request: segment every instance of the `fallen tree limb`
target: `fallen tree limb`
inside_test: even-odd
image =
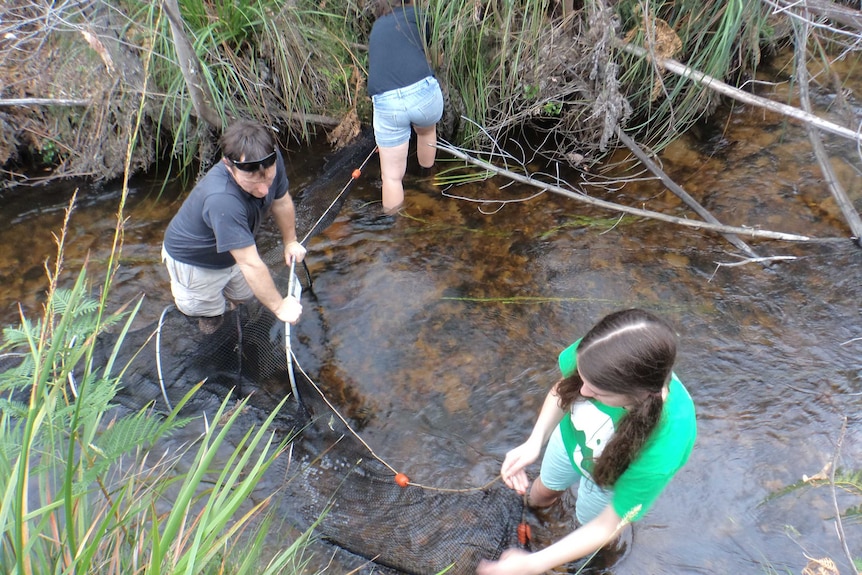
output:
[[[301,112],[270,112],[275,116],[287,122],[293,122],[306,123],[325,126],[337,126],[341,121],[340,119],[335,117],[316,114],[312,114]]]
[[[200,69],[200,63],[192,45],[184,31],[183,22],[177,0],[164,0],[163,5],[169,21],[178,62],[189,93],[196,116],[205,121],[220,133],[223,127],[221,117],[211,106],[212,98]]]
[[[6,106],[10,107],[15,106],[89,106],[92,100],[86,99],[65,99],[43,98],[14,98],[12,99],[0,99],[0,106]]]
[[[743,103],[754,105],[798,120],[827,132],[862,143],[862,130],[854,131],[794,107],[757,96],[734,87],[706,74],[693,69],[676,60],[660,57],[639,46],[617,41],[616,46],[620,49],[630,54],[653,61],[657,65],[669,71]]]
[[[649,170],[661,180],[664,185],[702,218],[706,221],[718,225],[722,225],[720,221],[716,218],[662,170],[629,135],[616,125],[615,130],[618,138]],[[721,232],[725,239],[748,256],[751,261],[769,261],[763,259],[749,246],[736,235]]]
[[[848,224],[856,244],[862,247],[862,220],[845,191],[835,173],[826,150],[819,133],[811,126],[805,127],[817,161],[831,194],[838,205]],[[800,104],[803,110],[810,113],[811,107],[809,92],[809,79],[807,67],[807,44],[810,33],[810,27],[807,19],[803,23],[795,22],[794,26],[796,30],[796,75],[799,88]]]
[[[667,222],[695,229],[710,231],[725,234],[735,234],[758,238],[795,242],[836,241],[846,241],[845,238],[818,239],[806,236],[742,227],[736,227],[675,217],[648,210],[635,208],[601,200],[519,174],[471,156],[449,144],[439,141],[435,147],[478,167],[490,172],[504,176],[512,180],[576,200],[583,203],[614,211]]]

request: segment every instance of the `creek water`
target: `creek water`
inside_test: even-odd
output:
[[[855,247],[816,166],[803,129],[762,111],[738,106],[724,111],[661,154],[665,170],[723,222],[845,241],[806,243],[748,240],[760,256],[794,256],[769,266],[740,262],[738,252],[720,236],[647,219],[627,218],[549,193],[505,205],[454,198],[529,198],[537,190],[496,179],[445,190],[408,177],[405,208],[394,219],[380,218],[378,173],[374,158],[333,225],[310,240],[307,263],[314,288],[303,295],[304,313],[295,330],[297,358],[345,415],[360,423],[363,438],[382,459],[421,484],[450,488],[478,487],[494,479],[505,452],[526,438],[547,391],[557,377],[556,355],[604,314],[625,307],[643,307],[669,318],[681,335],[677,373],[690,390],[698,409],[699,437],[691,459],[636,528],[628,554],[609,571],[618,575],[641,573],[799,573],[810,558],[831,557],[843,573],[852,572],[837,535],[830,487],[799,484],[834,460],[841,470],[862,470],[862,249]],[[74,186],[67,182],[50,189],[0,191],[0,324],[16,324],[19,303],[28,317],[37,317],[46,282],[44,263],[55,258],[54,241]],[[157,176],[134,179],[127,205],[121,265],[111,295],[114,307],[144,295],[138,325],[155,321],[170,299],[166,275],[158,258],[164,229],[188,187],[176,183],[160,193]],[[63,283],[70,283],[87,256],[92,263],[89,276],[97,285],[109,252],[120,194],[118,186],[82,187],[68,227]],[[695,217],[656,181],[643,181],[596,196],[683,217]],[[297,191],[321,174],[324,144],[287,152],[292,189]],[[853,145],[829,140],[836,168],[857,207],[862,207],[862,177]],[[545,542],[566,532],[571,500],[557,522],[534,528]],[[862,524],[844,517],[848,545],[856,557],[862,556]],[[859,495],[837,489],[838,506],[844,511],[861,503]],[[260,244],[274,246],[277,236],[267,228]],[[331,174],[338,188],[351,176]]]

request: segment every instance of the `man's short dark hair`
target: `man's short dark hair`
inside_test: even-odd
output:
[[[247,160],[256,160],[270,155],[276,148],[276,141],[271,129],[257,122],[248,120],[240,120],[229,126],[223,133],[219,141],[223,156],[234,161]]]
[[[412,0],[375,0],[372,5],[372,12],[376,20],[387,14],[391,13],[396,7],[412,5]]]

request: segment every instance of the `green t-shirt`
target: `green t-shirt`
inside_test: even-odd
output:
[[[676,375],[672,374],[667,397],[664,404],[659,424],[648,439],[641,451],[613,486],[611,502],[617,515],[622,518],[633,512],[630,521],[639,520],[652,505],[674,475],[688,460],[696,439],[696,420],[694,404],[688,392]],[[573,404],[570,416],[562,419],[560,427],[565,447],[575,469],[590,479],[594,461],[611,438],[618,423],[626,412],[625,408],[608,406],[590,398]],[[578,340],[559,354],[559,366],[564,377],[574,374],[576,369]],[[634,512],[639,504],[640,510]]]

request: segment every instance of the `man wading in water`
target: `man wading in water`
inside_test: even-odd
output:
[[[264,215],[270,211],[282,235],[286,263],[301,262],[307,250],[296,239],[294,205],[289,192],[284,161],[271,131],[259,123],[241,120],[229,127],[219,139],[223,157],[195,186],[167,227],[162,253],[171,281],[171,290],[177,308],[185,315],[199,317],[201,330],[210,334],[220,326],[227,306],[256,298],[282,321],[294,324],[302,312],[301,303],[293,296],[282,297],[267,266],[258,253],[255,238]]]

